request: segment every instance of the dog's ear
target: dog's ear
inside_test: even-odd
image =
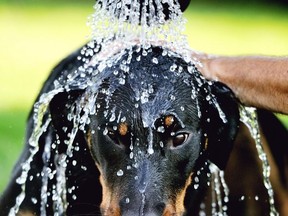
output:
[[[234,95],[230,89],[222,83],[218,82],[214,82],[213,84],[209,86],[211,94],[214,95],[215,102],[207,100],[207,97],[203,99],[204,103],[202,107],[202,117],[203,123],[204,133],[206,133],[206,150],[209,160],[215,164],[221,169],[224,169],[229,158],[230,153],[232,149],[234,140],[236,136],[238,130],[239,124],[239,110],[238,103]]]
[[[71,111],[71,107],[75,102],[77,99],[83,92],[82,90],[71,90],[73,91],[65,92],[61,92],[54,96],[49,105],[49,109],[52,121],[52,126],[53,124],[54,129],[59,137],[60,140],[67,140],[67,135],[66,131],[71,131],[73,124],[74,123],[68,120],[68,115]]]

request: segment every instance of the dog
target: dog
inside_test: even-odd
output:
[[[239,120],[239,104],[228,87],[221,83],[208,81],[203,78],[194,64],[186,61],[178,53],[160,46],[153,46],[146,50],[137,46],[126,50],[109,66],[100,69],[99,65],[87,64],[83,68],[83,62],[79,60],[81,49],[70,55],[56,66],[44,84],[36,101],[41,101],[41,95],[51,92],[59,83],[66,87],[55,93],[49,102],[42,121],[48,123],[38,140],[39,148],[33,157],[25,184],[16,183],[23,172],[23,165],[31,155],[31,145],[29,141],[37,124],[32,110],[27,125],[26,144],[22,154],[14,169],[10,183],[2,195],[0,202],[0,215],[8,215],[25,185],[25,195],[16,215],[84,215],[125,216],[145,215],[150,216],[184,216],[199,215],[205,205],[210,212],[212,196],[209,187],[210,171],[208,166],[212,163],[225,171],[225,177],[230,190],[227,215],[269,215],[267,196],[263,202],[251,201],[251,195],[260,195],[265,193],[265,187],[253,187],[254,183],[260,186],[261,172],[258,161],[251,171],[259,179],[251,180],[251,172],[245,173],[247,159],[244,152],[250,152],[253,141],[245,126]],[[277,191],[280,197],[276,204],[279,209],[284,206],[285,189],[279,190],[285,183],[285,153],[278,151],[273,138],[267,138],[267,144],[276,148],[270,159],[279,159],[275,163],[275,168],[282,179],[276,179],[273,185],[280,184]],[[287,137],[287,132],[271,114],[264,113],[279,125],[277,140]],[[263,116],[264,134],[267,134],[267,119]],[[80,71],[92,71],[81,76],[76,76]],[[244,188],[239,186],[238,178],[242,177]],[[239,198],[248,194],[250,198],[243,201]],[[93,61],[91,56],[85,63]],[[253,160],[258,155],[253,152]],[[239,167],[243,168],[240,173]]]

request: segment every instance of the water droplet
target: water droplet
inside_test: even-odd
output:
[[[125,122],[126,121],[126,117],[125,116],[120,119],[121,122]]]
[[[174,65],[170,66],[170,71],[173,72],[176,70],[177,66],[176,64],[172,64]]]
[[[147,91],[143,91],[140,98],[142,104],[144,104],[148,102],[149,100],[149,93]]]
[[[73,201],[74,200],[78,199],[77,198],[77,197],[74,193],[72,196]]]
[[[128,198],[127,199],[126,197],[125,202],[127,205],[130,201],[130,199]]]
[[[160,126],[157,128],[157,132],[164,133],[165,131],[165,127],[164,126]]]
[[[124,173],[122,169],[121,169],[117,171],[117,176],[123,176]]]
[[[150,154],[150,155],[154,153],[154,148],[153,150],[152,146],[149,145],[148,149],[147,150],[148,154]]]
[[[34,197],[32,197],[31,200],[33,204],[37,204],[38,200]]]
[[[155,57],[153,57],[152,61],[154,64],[158,64],[158,59]]]
[[[105,126],[104,132],[103,130],[103,135],[107,135],[108,134],[108,130]]]
[[[119,84],[124,85],[125,83],[125,79],[123,78],[119,78]]]
[[[73,166],[76,166],[77,165],[77,161],[75,160],[73,160],[72,163]]]

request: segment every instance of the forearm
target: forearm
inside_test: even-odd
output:
[[[288,58],[255,57],[251,56],[241,57],[215,57],[217,56],[205,59],[202,60],[203,66],[201,73],[209,79],[216,80],[224,83],[232,89],[238,99],[244,104],[250,106],[254,106],[259,108],[263,108],[274,111],[288,114]]]

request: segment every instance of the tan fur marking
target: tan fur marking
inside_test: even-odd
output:
[[[164,216],[172,216],[176,215],[175,211],[176,212],[175,206],[174,206],[170,204],[168,204],[165,209],[163,215]]]
[[[191,183],[192,181],[192,177],[193,173],[192,173],[187,180],[183,189],[178,192],[175,197],[174,200],[170,200],[170,204],[166,205],[166,207],[164,211],[163,216],[180,216],[185,212],[184,201],[185,196],[186,192],[186,191],[188,187]]]
[[[207,150],[208,146],[208,138],[205,139],[204,149]]]
[[[30,211],[25,210],[24,212],[24,210],[20,210],[16,215],[17,216],[33,216],[37,215],[35,214]]]
[[[91,149],[92,143],[92,134],[90,129],[89,129],[86,136],[88,137],[86,137],[87,141],[87,142],[89,149]]]
[[[174,117],[170,115],[171,116],[166,116],[164,120],[164,123],[166,127],[168,127],[172,125],[174,121]]]
[[[125,136],[126,135],[128,131],[128,127],[127,123],[120,123],[118,129],[119,133],[121,136]]]
[[[109,187],[108,187],[104,178],[102,174],[102,171],[99,165],[97,164],[95,165],[98,167],[100,174],[100,178],[99,178],[101,186],[102,186],[102,201],[100,206],[102,215],[105,216],[119,216],[121,215],[119,203],[119,197],[117,194],[119,193],[116,191],[111,191]]]

